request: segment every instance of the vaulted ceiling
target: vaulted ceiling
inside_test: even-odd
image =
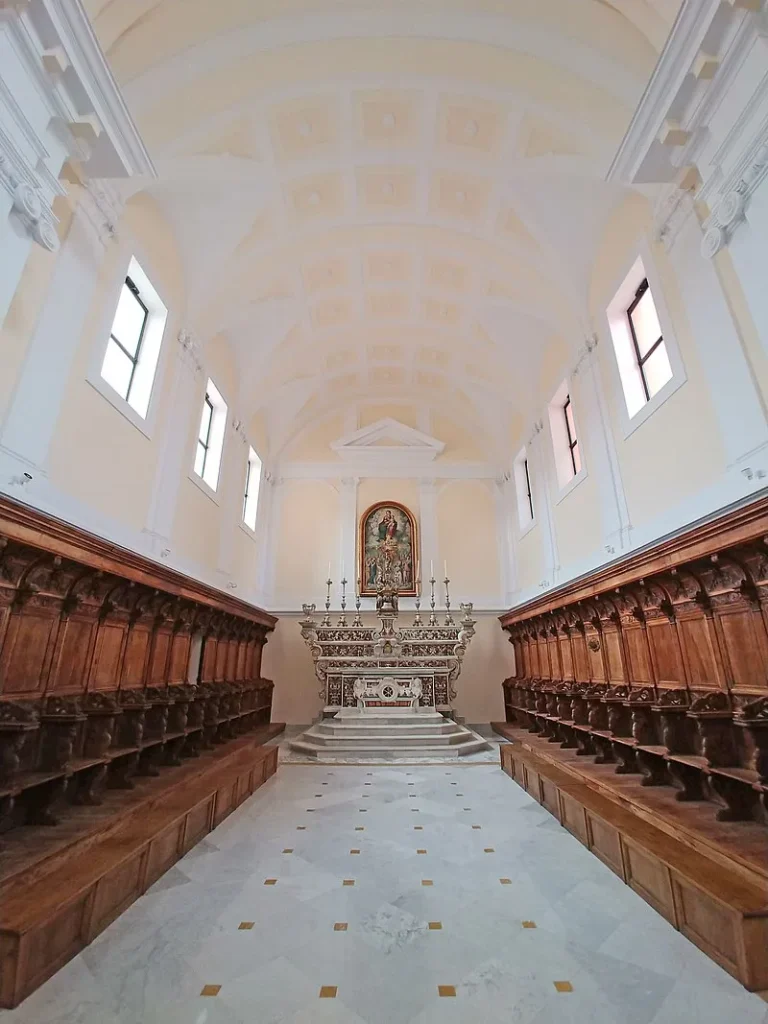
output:
[[[404,398],[453,410],[492,434],[527,402],[544,352],[554,341],[576,343],[586,330],[588,273],[602,229],[621,195],[603,179],[675,16],[678,0],[161,0],[85,0],[95,29],[160,174],[148,187],[176,229],[188,281],[187,322],[205,338],[224,333],[237,357],[243,411],[262,412],[278,436],[355,398]]]

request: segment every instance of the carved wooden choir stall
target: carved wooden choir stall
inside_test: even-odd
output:
[[[515,651],[516,675],[503,683],[507,722],[495,728],[514,742],[502,748],[503,767],[572,832],[680,930],[752,990],[768,990],[768,514],[765,499],[704,524],[519,607],[500,617]]]
[[[259,746],[283,728],[270,725],[273,683],[261,677],[262,649],[277,620],[261,610],[26,507],[3,499],[0,503],[0,1006],[12,1007],[75,954],[276,769],[276,749]]]

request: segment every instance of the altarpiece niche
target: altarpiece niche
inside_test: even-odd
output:
[[[358,545],[358,574],[361,596],[376,596],[379,583],[386,579],[392,582],[400,596],[416,596],[418,570],[417,559],[418,543],[416,520],[407,507],[397,502],[384,501],[371,506],[361,515]]]

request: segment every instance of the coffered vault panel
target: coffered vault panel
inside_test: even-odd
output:
[[[512,416],[523,414],[548,347],[577,347],[588,327],[587,300],[590,268],[604,226],[622,193],[603,178],[678,7],[677,0],[420,0],[409,4],[332,0],[85,0],[94,25],[158,169],[159,181],[147,185],[176,230],[187,276],[187,323],[204,341],[224,334],[239,366],[240,395],[228,396],[245,414],[264,416],[274,453],[311,420],[343,405],[372,398],[449,409],[484,437],[500,437],[499,459],[504,460]]]

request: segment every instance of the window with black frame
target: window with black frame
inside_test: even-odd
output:
[[[573,473],[574,477],[579,474],[581,467],[581,463],[578,440],[577,438],[572,404],[569,393],[563,406],[563,412],[565,420],[567,441]]]
[[[527,457],[523,461],[526,490],[526,498],[531,521],[534,519],[534,511],[530,480],[529,465]]]
[[[646,403],[672,378],[672,370],[658,315],[648,282],[646,277],[638,288],[627,313],[637,364],[644,392]]]
[[[251,530],[255,530],[259,495],[261,471],[261,461],[254,449],[250,446],[247,464],[243,509],[243,521]]]
[[[138,289],[130,277],[126,277],[122,287],[103,362],[101,374],[105,381],[124,399],[130,403],[132,390],[141,356],[148,316],[148,309],[142,300]]]
[[[197,443],[194,470],[201,478],[205,478],[206,465],[211,445],[211,435],[214,407],[210,397],[207,392],[204,401]]]

